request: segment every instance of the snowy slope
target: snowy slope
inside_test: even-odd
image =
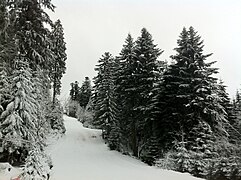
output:
[[[50,145],[49,152],[52,157],[54,166],[51,180],[124,180],[172,180],[193,180],[197,179],[188,174],[183,174],[176,172],[159,169],[155,167],[151,167],[137,160],[114,151],[110,151],[101,139],[101,132],[98,130],[84,128],[82,124],[73,118],[65,116],[65,123],[67,131],[65,136]]]

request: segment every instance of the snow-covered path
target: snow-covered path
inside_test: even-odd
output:
[[[48,150],[52,157],[54,166],[52,174],[51,180],[161,180],[191,180],[198,179],[187,174],[183,174],[171,171],[162,170],[157,168],[148,166],[137,160],[114,151],[110,151],[101,139],[101,132],[98,130],[84,128],[80,122],[73,118],[65,116],[66,135],[51,145]]]

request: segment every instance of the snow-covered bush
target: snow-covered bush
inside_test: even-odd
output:
[[[52,167],[52,163],[50,157],[49,157],[37,147],[34,147],[29,153],[27,159],[26,157],[26,162],[24,168],[23,167],[23,172],[20,176],[20,179],[29,180],[48,180],[50,175],[50,172]]]
[[[63,109],[59,101],[56,100],[56,101],[54,105],[55,106],[51,105],[50,106],[49,111],[47,115],[46,116],[47,119],[50,123],[52,129],[59,132],[60,133],[65,133],[66,130],[64,124],[63,113]]]
[[[67,114],[71,117],[72,117],[76,118],[76,114],[78,109],[79,103],[77,101],[71,100],[70,100],[68,104],[68,110]]]
[[[207,177],[210,179],[214,179],[215,180],[224,177],[231,180],[241,178],[241,164],[240,147],[239,147],[236,145],[221,141],[217,141],[216,145],[216,149],[219,155],[218,158],[214,159],[213,160],[213,166],[210,172]]]
[[[86,107],[81,107],[83,106],[78,105],[77,109],[76,114],[77,119],[82,123],[83,123],[84,127],[92,128],[94,127],[93,124],[93,118],[94,114],[92,109],[91,108],[91,103],[89,102]]]
[[[175,153],[172,151],[170,151],[166,153],[163,158],[161,158],[157,160],[155,165],[158,167],[163,168],[161,169],[174,170],[176,169],[176,165],[174,161],[173,154]]]

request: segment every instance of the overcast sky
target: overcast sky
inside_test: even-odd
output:
[[[162,60],[170,60],[169,56],[175,53],[172,49],[176,47],[176,42],[183,27],[193,26],[199,33],[204,41],[204,53],[214,53],[209,59],[217,62],[214,66],[220,68],[218,77],[223,79],[232,98],[235,94],[236,90],[241,88],[241,0],[52,0],[53,4],[56,6],[55,13],[50,14],[53,20],[60,19],[64,27],[65,38],[67,45],[67,70],[62,81],[63,85],[61,98],[68,96],[70,88],[70,83],[76,80],[81,84],[86,76],[93,78],[96,74],[94,68],[98,60],[104,52],[109,52],[115,56],[118,55],[129,32],[135,39],[140,35],[140,31],[144,26],[152,34],[154,41],[164,52],[159,59]]]

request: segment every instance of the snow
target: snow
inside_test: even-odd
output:
[[[138,160],[115,151],[110,151],[101,138],[101,131],[92,129],[84,128],[82,124],[74,118],[65,116],[66,135],[56,141],[48,141],[51,143],[47,151],[51,155],[53,162],[53,168],[50,180],[64,180],[69,179],[73,180],[77,179],[90,180],[121,180],[125,179],[138,180],[144,180],[148,179],[153,180],[158,180],[162,179],[169,180],[198,180],[189,174],[184,174],[177,172],[160,169],[156,167],[151,167]]]
[[[8,163],[7,162],[5,163],[0,163],[0,180],[9,180],[18,176],[21,172],[21,170],[13,167]]]

